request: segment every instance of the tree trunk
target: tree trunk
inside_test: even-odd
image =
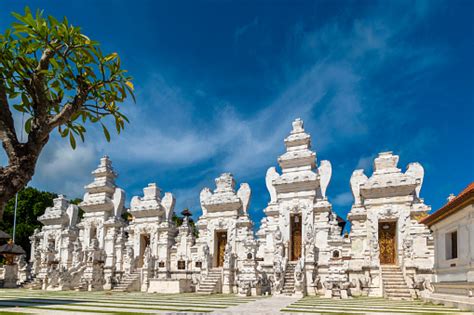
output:
[[[20,144],[16,154],[16,158],[12,159],[7,167],[0,167],[0,221],[3,221],[3,217],[4,209],[8,201],[15,196],[15,194],[25,187],[32,178],[34,174],[37,161],[40,153],[48,140],[47,136],[42,142],[33,141],[25,144]]]

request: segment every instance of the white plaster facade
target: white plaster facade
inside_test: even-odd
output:
[[[351,223],[351,230],[350,234],[351,246],[349,251],[351,258],[348,262],[348,272],[351,279],[364,282],[369,295],[374,296],[386,295],[382,277],[382,265],[394,265],[399,267],[408,286],[413,289],[410,294],[415,298],[414,282],[425,281],[430,281],[433,265],[433,252],[432,237],[428,228],[418,221],[426,216],[430,209],[419,196],[423,180],[424,172],[422,166],[418,163],[411,163],[403,174],[397,166],[399,157],[389,152],[383,152],[374,160],[373,173],[369,179],[360,169],[353,172],[350,182],[355,201],[348,215],[348,219]],[[381,231],[393,228],[394,243],[384,248],[381,242]],[[390,252],[394,251],[392,258],[381,262],[382,251]]]
[[[338,224],[337,215],[332,211],[332,207],[326,196],[326,191],[332,175],[331,162],[323,160],[318,168],[316,153],[311,150],[311,136],[304,131],[302,120],[298,119],[293,122],[291,134],[285,140],[286,152],[277,159],[282,173],[277,173],[276,167],[270,167],[267,172],[266,179],[267,188],[270,194],[270,202],[264,210],[265,216],[257,233],[260,245],[257,255],[264,260],[259,264],[272,280],[272,294],[279,294],[283,293],[292,294],[317,294],[325,291],[325,287],[333,287],[334,283],[346,282],[347,276],[343,270],[342,257],[342,245],[345,241],[341,235],[341,228]],[[294,285],[285,287],[285,275],[290,276],[288,269],[294,268]],[[336,258],[332,256],[335,250],[340,251]],[[296,227],[299,231],[291,232]]]
[[[434,291],[431,295],[427,297],[431,301],[454,305],[461,308],[474,310],[474,183],[472,183],[457,197],[452,197],[445,206],[423,221],[430,226],[433,233],[435,246],[434,283],[433,282]]]
[[[125,193],[115,185],[116,174],[108,157],[102,158],[97,169],[93,171],[94,181],[85,187],[84,201],[79,205],[84,211],[84,217],[76,225],[77,209],[68,205],[64,198],[55,201],[55,208],[45,214],[43,229],[32,236],[32,261],[36,287],[51,289],[107,290],[165,292],[237,293],[241,295],[275,294],[304,295],[322,295],[329,297],[345,298],[349,295],[363,295],[380,296],[388,294],[385,278],[396,278],[399,269],[402,279],[396,285],[411,289],[409,297],[414,297],[430,283],[433,263],[433,247],[430,231],[417,221],[430,210],[419,196],[423,178],[423,169],[419,163],[411,163],[403,174],[397,167],[398,157],[388,152],[382,153],[374,160],[374,172],[369,179],[361,170],[355,170],[350,181],[355,201],[348,216],[352,229],[350,235],[341,235],[345,222],[334,211],[326,194],[332,173],[331,162],[324,160],[318,163],[316,152],[311,149],[311,136],[305,132],[302,120],[296,119],[285,142],[286,151],[278,158],[279,170],[274,166],[268,169],[265,180],[270,197],[259,229],[254,235],[253,224],[248,214],[251,192],[249,185],[243,182],[236,191],[234,176],[225,172],[215,179],[215,189],[203,188],[200,194],[202,214],[196,223],[197,236],[186,216],[179,227],[173,219],[175,199],[171,193],[162,194],[157,184],[149,184],[143,191],[143,196],[132,197],[129,211],[132,217],[130,221],[123,220]],[[389,223],[395,225],[393,269],[385,270],[380,258],[379,229]],[[65,268],[60,273],[42,266],[42,253]],[[55,243],[55,249],[44,250],[47,238],[66,240]],[[58,212],[57,219],[49,214]]]

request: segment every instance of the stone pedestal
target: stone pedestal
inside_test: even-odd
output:
[[[193,291],[192,279],[150,279],[148,289],[148,293],[162,293],[166,294],[185,293],[189,293]]]
[[[4,270],[4,280],[3,278],[4,284],[4,288],[16,288],[17,286],[17,278],[18,266],[15,264],[11,265],[5,265],[3,266]]]

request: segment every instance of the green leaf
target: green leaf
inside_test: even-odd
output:
[[[110,54],[103,59],[107,62],[108,62],[117,58],[118,56],[119,55],[115,52],[111,54]]]
[[[29,100],[26,94],[27,93],[22,93],[21,97],[22,101],[22,105],[27,106],[30,104]]]
[[[74,137],[72,132],[70,132],[69,135],[70,144],[73,149],[77,148],[76,147],[76,141]]]
[[[20,112],[25,113],[26,111],[24,107],[25,106],[23,106],[19,104],[16,104],[12,106],[16,109],[16,110]]]
[[[105,126],[106,125],[102,124],[103,130],[103,132],[107,141],[110,142],[110,134],[108,130]]]
[[[25,125],[25,129],[26,133],[30,133],[31,129],[32,117],[30,117],[30,118],[26,120]]]

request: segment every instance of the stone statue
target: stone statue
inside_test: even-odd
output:
[[[230,242],[228,242],[225,247],[224,252],[224,268],[230,268],[232,265],[232,247],[230,244]]]
[[[277,227],[274,234],[274,238],[276,243],[282,242],[282,234],[279,227],[277,225]]]
[[[135,266],[134,265],[135,258],[134,257],[134,251],[132,246],[128,245],[126,248],[126,251],[124,261],[124,267],[127,273],[129,273],[133,271]]]
[[[297,292],[304,293],[304,262],[303,258],[300,258],[297,263],[295,269],[294,274],[295,286],[295,291]]]
[[[72,266],[76,266],[83,262],[83,256],[82,247],[80,242],[78,238],[73,244],[72,262]]]
[[[151,265],[152,267],[152,259],[151,250],[150,246],[147,246],[144,251],[143,258],[143,269],[147,270]]]
[[[413,257],[413,240],[408,238],[405,238],[403,241],[403,250],[406,258],[412,259]]]

